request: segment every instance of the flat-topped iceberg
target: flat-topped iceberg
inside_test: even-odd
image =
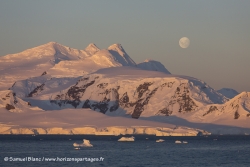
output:
[[[134,141],[134,137],[133,136],[131,137],[122,137],[117,141]]]
[[[158,139],[158,140],[155,141],[157,142],[162,142],[166,141],[162,139]]]

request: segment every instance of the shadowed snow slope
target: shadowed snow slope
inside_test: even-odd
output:
[[[129,56],[125,51],[121,45],[122,44],[114,44],[108,47],[109,52],[113,55],[118,62],[119,62],[124,66],[135,66],[136,64]]]
[[[137,67],[143,69],[143,70],[156,71],[165,72],[163,73],[171,74],[164,66],[164,65],[157,61],[147,59],[147,60],[144,61],[144,62],[137,64]]]
[[[232,98],[239,94],[236,90],[228,88],[223,88],[219,90],[216,91],[218,92],[225,96],[226,97],[231,99]]]

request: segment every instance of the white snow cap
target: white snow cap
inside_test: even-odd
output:
[[[90,43],[85,49],[85,51],[89,53],[91,55],[95,54],[97,52],[101,50],[93,43]]]
[[[108,47],[108,51],[115,57],[115,59],[119,61],[119,63],[120,63],[124,66],[136,66],[136,64],[125,51],[122,46],[121,44],[117,43],[115,44],[113,44]]]
[[[147,59],[143,62],[148,62],[153,61],[151,62],[155,61],[151,59]]]
[[[121,44],[117,43],[115,44],[113,44],[108,47],[108,50],[113,50],[118,51],[119,50],[124,52],[124,50]]]

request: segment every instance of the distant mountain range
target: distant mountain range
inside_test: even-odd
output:
[[[250,133],[250,92],[245,92],[239,93],[234,90],[226,88],[216,91],[204,82],[198,79],[191,77],[179,75],[172,75],[160,62],[153,60],[145,60],[144,62],[137,64],[133,61],[120,44],[114,44],[106,49],[99,49],[95,44],[91,43],[83,50],[73,49],[54,42],[52,42],[27,50],[17,54],[7,55],[0,58],[0,93],[1,97],[0,102],[0,111],[1,115],[9,116],[4,120],[0,119],[0,133],[12,133],[9,127],[14,126],[16,121],[20,126],[26,128],[31,126],[26,125],[27,120],[20,121],[15,114],[40,113],[47,112],[62,111],[62,115],[58,114],[58,118],[53,119],[63,119],[66,112],[91,110],[99,112],[113,118],[114,122],[119,117],[145,121],[151,121],[188,129],[202,129],[215,134],[245,134]],[[36,117],[37,121],[37,126],[42,126],[41,122],[41,118]],[[8,113],[11,112],[14,114],[12,118]],[[73,128],[78,127],[77,123]],[[125,126],[134,126],[128,124]],[[46,125],[50,125],[48,121]]]

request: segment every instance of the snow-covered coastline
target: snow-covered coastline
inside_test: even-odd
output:
[[[51,134],[56,135],[98,135],[96,136],[110,135],[114,136],[121,135],[146,135],[167,136],[197,136],[202,130],[191,129],[181,128],[174,130],[169,128],[155,127],[107,127],[103,128],[87,127],[79,127],[70,129],[66,129],[58,127],[50,128],[14,128],[2,125],[1,124],[0,130],[0,134],[9,134],[18,135],[22,134],[41,135]],[[210,133],[204,131],[206,135]]]
[[[0,124],[0,134],[32,134],[36,135],[49,134],[60,134],[71,135],[75,134],[88,135],[115,135],[113,136],[122,135],[145,135],[168,136],[196,136],[200,133],[208,133],[200,129],[190,128],[183,126],[176,127],[175,125],[145,120],[137,120],[132,118],[120,117],[115,117],[106,115],[99,112],[93,111],[89,109],[67,109],[56,111],[49,111],[33,110],[20,113],[13,113],[6,111],[0,109],[0,114],[3,115]]]

